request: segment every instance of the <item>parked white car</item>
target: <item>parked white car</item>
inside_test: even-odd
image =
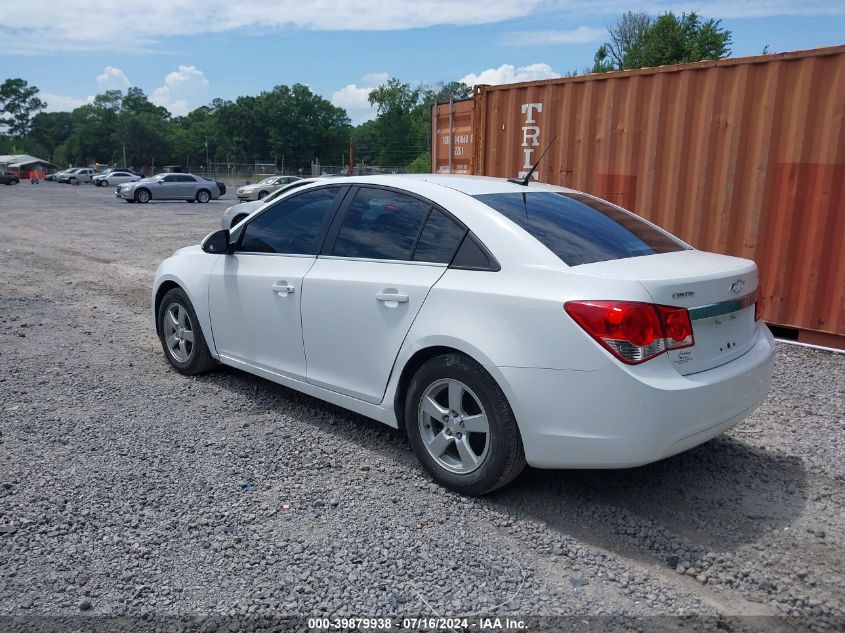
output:
[[[251,201],[260,200],[276,190],[300,179],[300,177],[294,176],[267,176],[257,183],[244,185],[237,189],[236,194],[240,201]]]
[[[237,203],[226,209],[221,219],[221,228],[231,229],[253,212],[295,188],[303,186],[310,183],[328,179],[334,176],[318,176],[298,179],[257,200]]]
[[[105,173],[95,175],[92,179],[93,184],[100,186],[108,186],[131,182],[137,182],[141,180],[141,176],[129,172],[116,170]]]
[[[652,224],[608,202],[577,191],[535,183],[525,186],[504,180],[475,177],[422,175],[339,178],[298,188],[242,221],[233,231],[216,230],[199,245],[181,249],[158,266],[152,294],[155,324],[167,358],[180,373],[195,374],[213,369],[217,363],[239,368],[399,428],[404,426],[417,457],[437,482],[466,494],[482,494],[510,482],[527,463],[538,468],[614,468],[641,465],[684,451],[732,428],[760,404],[771,381],[774,341],[760,317],[757,269],[753,261],[698,251]]]

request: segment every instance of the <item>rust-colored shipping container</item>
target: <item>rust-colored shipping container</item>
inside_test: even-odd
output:
[[[558,138],[538,168],[536,179],[593,193],[634,211],[701,249],[755,259],[761,272],[766,322],[795,330],[799,340],[845,349],[845,46],[498,86],[476,86],[473,100],[455,103],[449,137],[449,104],[434,112],[433,171],[512,177],[526,172],[554,137]],[[472,158],[450,152],[459,145],[446,142],[457,134],[470,139]]]
[[[474,173],[475,146],[473,124],[474,100],[470,99],[441,104],[433,106],[432,151],[434,173],[451,173],[469,175]]]

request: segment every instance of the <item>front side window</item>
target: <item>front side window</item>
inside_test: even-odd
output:
[[[549,249],[569,266],[685,250],[683,244],[647,223],[635,215],[621,210],[605,201],[581,193],[538,192],[488,194],[474,196],[524,229]]]
[[[321,233],[321,228],[328,215],[334,209],[340,186],[307,191],[281,201],[249,222],[243,230],[238,251],[242,252],[316,255],[318,247],[317,240]]]
[[[332,251],[332,255],[344,257],[409,261],[421,226],[429,211],[430,205],[412,197],[391,191],[362,187],[357,192],[345,215]]]

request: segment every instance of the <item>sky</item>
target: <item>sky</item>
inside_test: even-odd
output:
[[[107,89],[142,88],[153,101],[179,116],[215,98],[231,99],[272,89],[275,85],[301,83],[346,110],[356,124],[376,115],[367,99],[370,90],[392,76],[413,84],[457,80],[491,84],[549,78],[590,67],[597,47],[607,39],[607,30],[626,10],[642,10],[653,15],[694,10],[706,18],[718,18],[733,34],[732,57],[760,54],[767,46],[770,53],[845,44],[845,0],[701,0],[697,2],[608,0],[253,0],[152,0],[121,2],[102,0],[0,0],[0,80],[18,76],[39,88],[49,110],[72,110]]]

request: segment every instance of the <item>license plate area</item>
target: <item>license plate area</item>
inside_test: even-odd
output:
[[[726,363],[744,354],[753,345],[756,328],[753,298],[749,301],[744,298],[697,308],[691,308],[690,313],[696,345],[690,348],[669,352],[670,359],[680,374],[689,374],[713,368]]]

